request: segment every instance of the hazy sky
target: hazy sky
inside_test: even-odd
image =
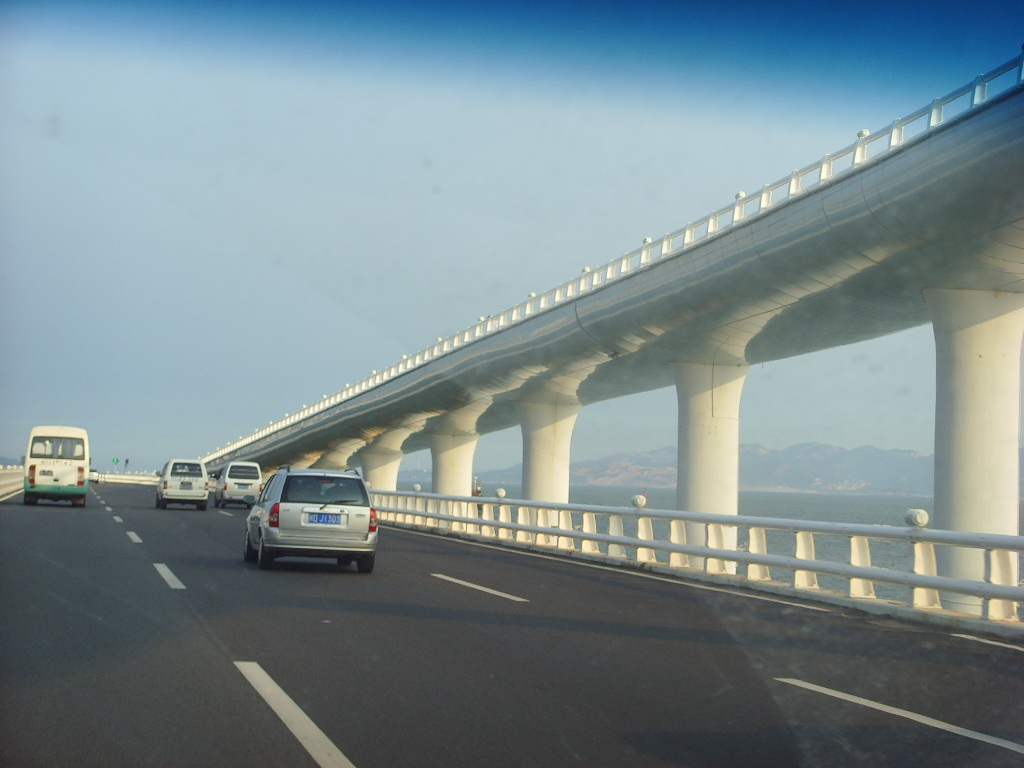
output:
[[[377,2],[185,3],[1,2],[0,14],[0,457],[19,458],[33,424],[83,425],[92,433],[95,466],[106,470],[115,455],[138,469],[155,469],[172,456],[201,456],[474,323],[637,247],[646,236],[659,237],[852,141],[860,128],[879,129],[1018,54],[1024,18],[1020,1],[909,3],[766,3],[530,2]],[[740,440],[778,448],[804,441],[933,451],[934,357],[930,327],[751,369],[744,392]],[[573,439],[573,460],[675,444],[675,393],[670,389],[584,408]],[[518,463],[521,440],[513,430],[481,439],[477,470]]]

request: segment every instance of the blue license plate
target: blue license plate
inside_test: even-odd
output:
[[[341,521],[341,515],[337,513],[309,513],[309,523],[328,524],[338,525]]]
[[[193,487],[191,482],[181,482],[180,485],[180,489],[183,490],[192,490],[192,486]]]
[[[250,488],[250,484],[238,484],[238,489],[243,490],[249,489]]]

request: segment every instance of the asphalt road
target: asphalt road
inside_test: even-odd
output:
[[[154,509],[152,487],[95,485],[85,509],[45,503],[25,508],[19,495],[0,504],[0,766],[355,766],[362,768],[417,766],[729,766],[1024,766],[1024,645],[960,636],[844,612],[383,528],[376,570],[369,576],[324,560],[279,560],[270,572],[242,562],[243,510]]]

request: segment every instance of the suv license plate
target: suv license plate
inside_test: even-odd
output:
[[[308,521],[311,523],[339,525],[341,521],[341,515],[337,513],[309,513]]]
[[[180,485],[180,489],[183,490],[192,490],[192,483],[190,482],[181,482]]]

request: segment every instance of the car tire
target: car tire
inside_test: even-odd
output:
[[[80,497],[76,497],[72,499],[72,505],[76,507],[86,507],[86,499],[85,495]]]
[[[244,555],[244,562],[249,563],[257,562],[257,550],[252,547],[249,538],[248,529],[245,530]]]
[[[373,572],[375,563],[375,552],[361,557],[357,561],[357,568],[359,573],[369,574]]]
[[[33,494],[25,494],[23,501],[24,505],[32,506],[36,505],[38,501],[38,497]]]
[[[257,563],[259,568],[263,570],[270,570],[273,566],[273,557],[264,545],[264,541],[261,536],[257,553]]]
[[[203,511],[207,510],[208,505],[206,501],[201,503],[196,504],[197,510]]]

